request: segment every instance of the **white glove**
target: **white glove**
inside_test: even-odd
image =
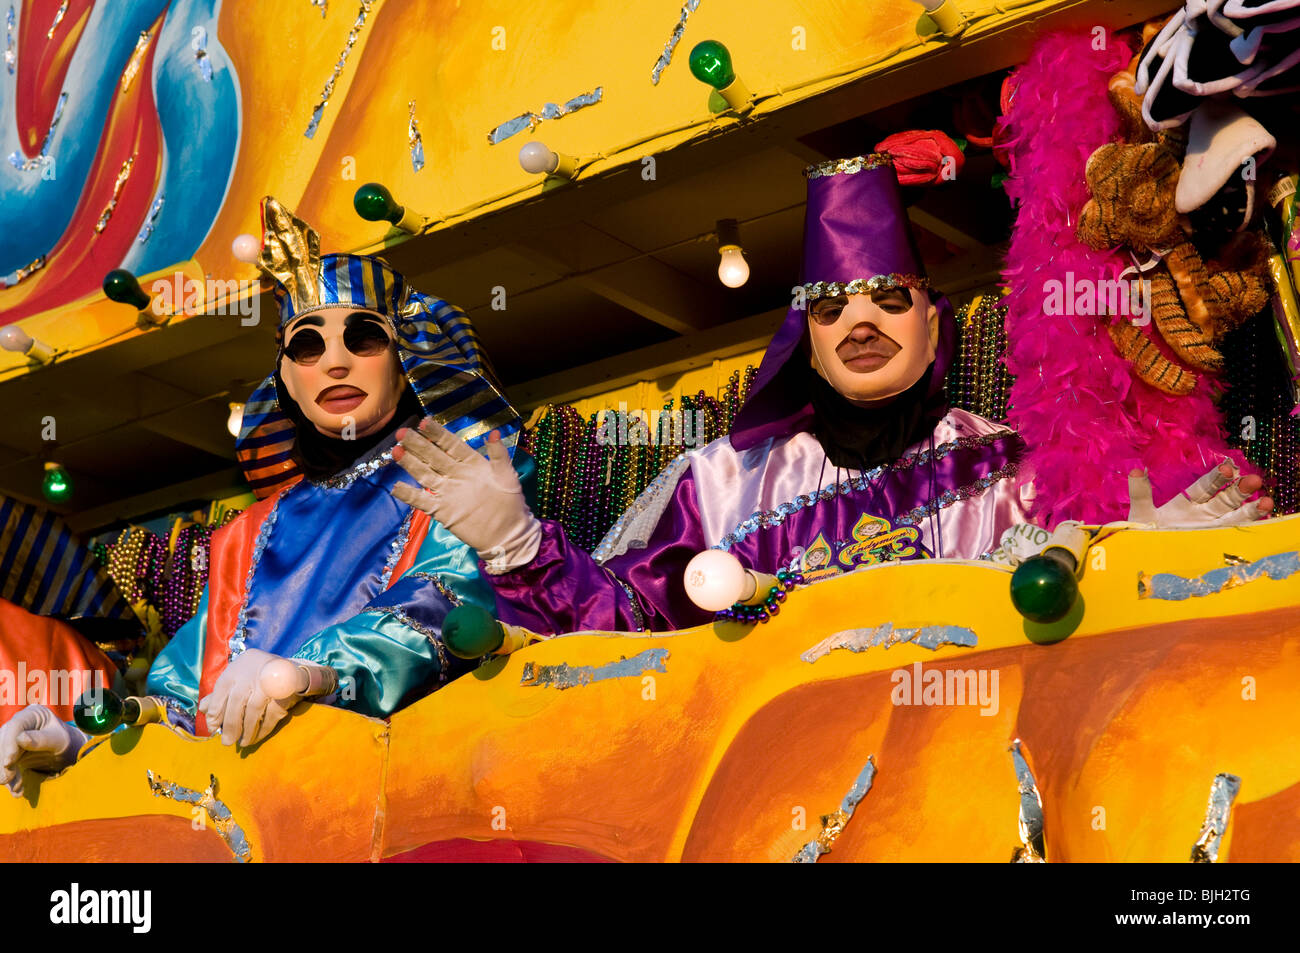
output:
[[[480,554],[489,573],[500,574],[530,563],[538,552],[542,528],[527,506],[522,488],[507,451],[495,432],[488,438],[486,459],[455,435],[429,418],[423,419],[419,431],[406,430],[400,438],[400,446],[394,450],[393,459],[421,484],[420,488],[400,482],[391,491],[397,499],[423,511]]]
[[[0,728],[0,784],[6,784],[14,796],[23,795],[22,769],[53,773],[62,770],[75,762],[78,753],[89,737],[75,727],[65,724],[47,707],[40,705],[30,705],[17,713]]]
[[[1246,504],[1246,498],[1260,489],[1263,481],[1257,476],[1240,477],[1239,469],[1229,460],[1225,460],[1163,506],[1155,508],[1150,482],[1143,470],[1134,470],[1129,475],[1130,522],[1146,523],[1161,528],[1199,528],[1244,525],[1269,516],[1273,507],[1273,501],[1266,497]]]
[[[228,664],[217,680],[211,693],[199,702],[198,710],[204,714],[210,734],[220,733],[224,745],[238,744],[242,748],[250,746],[269,736],[276,726],[287,717],[289,709],[298,701],[297,696],[282,700],[268,698],[261,685],[261,673],[267,663],[280,657],[255,649],[247,649]]]

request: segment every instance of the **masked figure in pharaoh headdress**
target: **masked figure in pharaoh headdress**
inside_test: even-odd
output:
[[[470,446],[481,445],[492,431],[508,461],[519,433],[520,420],[496,384],[469,320],[457,307],[417,291],[378,257],[319,253],[319,235],[269,196],[263,203],[262,270],[274,279],[280,320],[275,368],[247,401],[236,453],[260,501],[213,535],[208,583],[194,616],[156,659],[148,675],[148,693],[166,699],[172,721],[247,747],[265,738],[299,698],[269,699],[259,679],[268,662],[284,657],[300,668],[313,696],[369,716],[382,717],[437,688],[471,665],[448,655],[441,641],[441,622],[451,608],[465,600],[492,609],[492,593],[479,579],[476,554],[447,530],[394,498],[392,488],[411,478],[391,461],[398,428],[431,417]],[[48,768],[70,761],[84,737],[35,706],[14,717],[23,724],[0,735],[0,782],[14,780],[19,763]],[[24,732],[31,751],[14,740]]]

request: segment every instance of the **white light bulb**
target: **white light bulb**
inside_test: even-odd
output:
[[[947,0],[914,0],[912,1],[922,6],[928,12],[932,12],[942,5]]]
[[[237,260],[248,263],[255,263],[259,260],[261,251],[261,242],[255,235],[245,233],[237,236],[232,243],[232,254]]]
[[[558,156],[542,143],[534,141],[523,146],[519,153],[519,162],[524,171],[534,174],[551,173],[558,167]]]
[[[0,329],[0,347],[12,352],[25,353],[29,350],[33,342],[32,338],[21,328],[12,324]]]
[[[745,284],[750,276],[750,269],[739,246],[731,245],[719,248],[721,259],[718,270],[718,276],[722,283],[728,287],[737,288]]]
[[[719,550],[705,550],[693,557],[686,567],[683,580],[687,596],[699,607],[708,611],[717,612],[728,608],[741,599],[745,595],[747,572],[737,558],[729,553]]]
[[[290,660],[276,657],[264,665],[259,677],[260,686],[263,692],[268,698],[279,701],[301,693],[308,687],[306,674]]]
[[[230,412],[227,424],[227,428],[231,435],[237,438],[240,434],[242,426],[244,403],[229,403]]]

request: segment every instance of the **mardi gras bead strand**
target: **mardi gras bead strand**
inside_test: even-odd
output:
[[[781,604],[785,602],[789,592],[804,582],[803,574],[782,569],[776,575],[776,583],[772,585],[761,603],[748,603],[738,602],[718,613],[715,618],[719,621],[734,621],[744,624],[765,623],[779,613]]]

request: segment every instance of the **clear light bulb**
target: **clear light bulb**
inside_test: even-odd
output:
[[[33,340],[22,328],[12,324],[0,329],[0,346],[9,351],[19,353],[26,353],[31,347]]]
[[[524,171],[534,174],[550,173],[555,171],[559,162],[558,156],[543,143],[535,141],[524,145],[519,152],[519,162]]]
[[[255,263],[259,260],[261,251],[261,242],[255,235],[245,233],[237,236],[232,243],[232,254],[237,260],[247,263]]]
[[[229,405],[230,411],[227,423],[227,428],[231,435],[237,438],[240,434],[243,418],[244,404],[231,402]]]
[[[746,283],[750,275],[750,269],[743,255],[742,249],[736,245],[729,245],[719,248],[721,258],[718,270],[718,277],[725,286],[732,288],[738,288]]]

